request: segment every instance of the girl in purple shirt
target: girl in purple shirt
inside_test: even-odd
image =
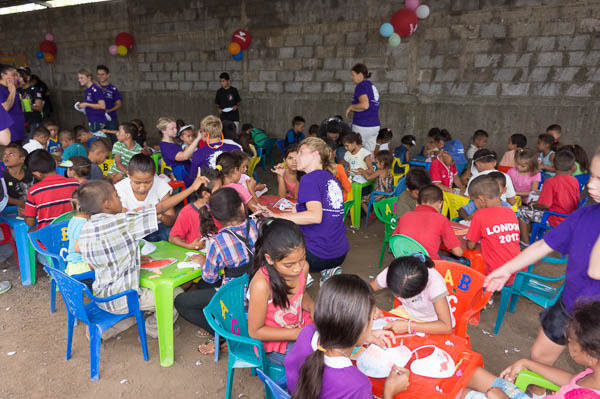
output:
[[[81,86],[85,87],[85,97],[84,102],[77,103],[77,107],[84,110],[87,117],[90,130],[94,135],[100,135],[105,137],[105,133],[101,132],[107,124],[106,115],[106,106],[102,89],[98,85],[93,82],[91,72],[85,69],[81,69],[78,73],[78,80]]]

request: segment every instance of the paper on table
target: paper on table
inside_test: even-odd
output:
[[[388,376],[393,365],[400,367],[405,367],[412,355],[412,353],[410,349],[403,345],[390,348],[382,348],[376,345],[372,344],[358,356],[356,362],[357,368],[367,376],[375,378],[384,378]]]
[[[380,318],[373,321],[372,328],[372,330],[381,330],[388,324],[394,321],[399,320],[405,320],[405,319],[398,317],[383,317],[385,318]]]
[[[259,197],[268,192],[268,188],[265,184],[265,188],[262,190],[256,191],[255,193],[257,198],[258,197]]]

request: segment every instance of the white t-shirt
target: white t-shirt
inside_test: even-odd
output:
[[[30,139],[24,146],[23,144],[23,149],[27,151],[27,153],[30,153],[36,150],[40,149],[44,149],[44,148],[41,143],[34,139]]]
[[[154,176],[154,182],[144,201],[140,201],[135,198],[131,185],[130,179],[126,178],[115,184],[115,188],[120,198],[123,207],[130,211],[137,208],[158,204],[165,195],[170,194],[172,190],[168,183],[157,176]]]
[[[501,196],[501,200],[504,201],[508,198],[514,197],[516,194],[511,177],[505,173],[501,172],[506,178],[506,193]],[[468,196],[468,188],[471,182],[477,177],[482,175],[486,175],[493,172],[498,172],[498,170],[492,169],[493,170],[488,170],[474,174],[472,176],[465,192],[465,196]]]
[[[360,169],[368,169],[367,165],[364,159],[371,156],[370,152],[364,148],[361,147],[359,151],[354,155],[350,153],[351,152],[347,150],[344,156],[344,160],[349,164],[351,172]]]

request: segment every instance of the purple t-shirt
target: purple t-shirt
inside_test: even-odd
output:
[[[13,105],[11,109],[7,111],[13,121],[13,125],[10,129],[11,135],[11,141],[19,141],[25,139],[24,124],[25,123],[24,114],[21,107],[21,103],[19,97],[16,95]],[[4,103],[9,96],[9,92],[8,88],[0,83],[0,103]]]
[[[85,97],[84,102],[92,104],[97,104],[101,100],[106,100],[102,90],[98,85],[92,84],[91,86],[85,89]],[[92,123],[96,122],[106,124],[107,122],[105,115],[105,110],[99,109],[94,109],[90,107],[86,107],[85,112],[89,122]]]
[[[564,221],[544,235],[543,239],[548,246],[564,255],[568,255],[565,284],[562,296],[563,301],[568,311],[572,314],[578,299],[592,297],[600,300],[600,281],[590,278],[587,273],[592,249],[600,233],[600,204],[582,207],[570,215]]]
[[[321,203],[323,211],[322,220],[320,224],[299,225],[306,240],[306,249],[318,257],[324,259],[332,259],[340,257],[347,253],[349,249],[346,233],[346,227],[343,221],[344,205],[343,192],[338,181],[327,171],[318,169],[301,177],[297,201],[297,212],[307,211],[306,203],[310,201],[317,201]]]
[[[113,85],[109,83],[109,84],[105,86],[101,86],[104,94],[104,98],[107,110],[113,108],[116,101],[122,99],[119,90]],[[113,119],[117,119],[117,111],[109,112],[109,116]]]
[[[6,128],[10,128],[14,125],[12,118],[4,108],[4,107],[0,106],[0,131],[6,129]]]
[[[178,153],[182,151],[181,147],[178,144],[161,141],[160,146],[161,156],[164,161],[166,165],[172,168],[178,165],[183,165],[189,173],[189,168],[191,163],[189,160],[185,161],[177,161],[175,158]]]
[[[378,114],[380,103],[380,97],[377,88],[368,80],[363,80],[362,82],[356,85],[353,97],[352,104],[358,104],[360,95],[367,95],[369,100],[369,107],[367,110],[360,112],[354,112],[353,117],[353,124],[364,127],[369,127],[380,126],[380,122]]]
[[[373,399],[372,386],[367,376],[360,372],[347,357],[331,357],[325,356],[325,366],[323,372],[322,385],[320,397],[330,399]],[[296,390],[301,368],[307,359],[316,349],[318,341],[318,335],[315,324],[310,324],[302,329],[295,343],[291,348],[284,361],[288,391],[293,395]]]
[[[221,153],[239,150],[239,147],[228,143],[214,143],[205,146],[195,151],[192,157],[190,169],[189,183],[193,182],[197,174],[198,167],[209,167],[214,169],[216,165],[216,159]],[[188,185],[187,180],[185,185]]]

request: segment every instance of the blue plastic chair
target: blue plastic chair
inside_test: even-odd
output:
[[[580,192],[582,192],[585,188],[585,187],[588,182],[590,178],[590,174],[588,173],[584,174],[582,174],[575,176],[574,177],[578,180]]]
[[[270,392],[274,399],[290,399],[291,397],[289,393],[281,387],[273,380],[268,376],[263,373],[261,369],[256,369],[258,377],[262,380],[265,386],[265,391]]]
[[[267,170],[266,164],[266,160],[269,156],[271,160],[271,168],[273,168],[273,158],[272,154],[273,148],[277,141],[278,140],[271,138],[273,139],[267,139],[265,142],[264,147],[260,148],[260,151],[258,147],[257,150],[260,153],[256,154],[261,158],[261,165],[265,171],[266,170]]]
[[[81,280],[94,279],[94,272],[92,271],[75,276],[70,276],[56,268],[45,266],[46,270],[58,286],[68,311],[68,329],[66,359],[70,360],[74,321],[79,320],[88,325],[90,340],[90,379],[95,381],[99,380],[99,374],[101,339],[102,332],[124,319],[132,316],[136,317],[137,324],[144,360],[149,361],[144,320],[144,313],[140,310],[137,290],[132,289],[104,298],[95,297]],[[127,298],[128,312],[124,314],[116,314],[108,312],[100,308],[96,303],[105,303],[124,296]],[[88,297],[92,301],[84,305],[84,296]]]
[[[371,210],[375,201],[375,196],[377,195],[392,196],[397,197],[406,190],[406,183],[405,176],[398,181],[398,183],[392,192],[372,191],[370,195],[368,205],[366,217],[366,227],[368,228],[369,219]]]
[[[227,283],[218,290],[209,303],[203,310],[210,327],[220,336],[226,339],[229,353],[226,392],[226,399],[231,399],[234,372],[235,368],[251,368],[253,375],[255,369],[259,368],[267,375],[281,385],[285,376],[284,367],[272,363],[267,360],[263,344],[261,341],[249,337],[244,300],[249,282],[249,276],[245,275],[232,280]],[[215,346],[220,345],[217,339]],[[267,398],[271,397],[267,393]]]
[[[280,139],[282,140],[277,140],[276,143],[277,147],[281,150],[282,154],[284,154],[286,149],[286,139]]]
[[[518,300],[519,296],[526,297],[538,305],[547,308],[554,305],[560,297],[564,288],[564,283],[565,275],[553,278],[540,275],[530,272],[534,266],[531,265],[528,272],[517,272],[513,284],[509,286],[504,286],[501,291],[501,297],[494,329],[494,334],[498,334],[502,324],[507,308],[509,312],[514,313]],[[559,259],[555,258],[543,257],[542,261],[555,264],[566,264],[568,260],[565,258]],[[551,286],[545,283],[557,282],[563,280],[562,284],[558,287]]]
[[[532,229],[530,237],[530,244],[542,238],[544,234],[547,230],[551,230],[552,228],[547,221],[549,216],[552,215],[561,216],[566,218],[570,215],[549,211],[545,211],[540,222],[539,223],[535,222],[532,223]],[[584,206],[588,198],[582,198],[578,204],[578,209]]]
[[[54,268],[63,271],[66,269],[67,261],[69,238],[68,240],[67,231],[69,220],[48,225],[38,230],[29,233],[29,239],[36,252],[51,259],[52,264]],[[51,313],[55,313],[56,286],[56,282],[51,277]]]
[[[186,170],[184,165],[175,165],[175,166],[171,168],[173,174],[176,180],[185,182],[188,177],[190,176],[188,172]]]

